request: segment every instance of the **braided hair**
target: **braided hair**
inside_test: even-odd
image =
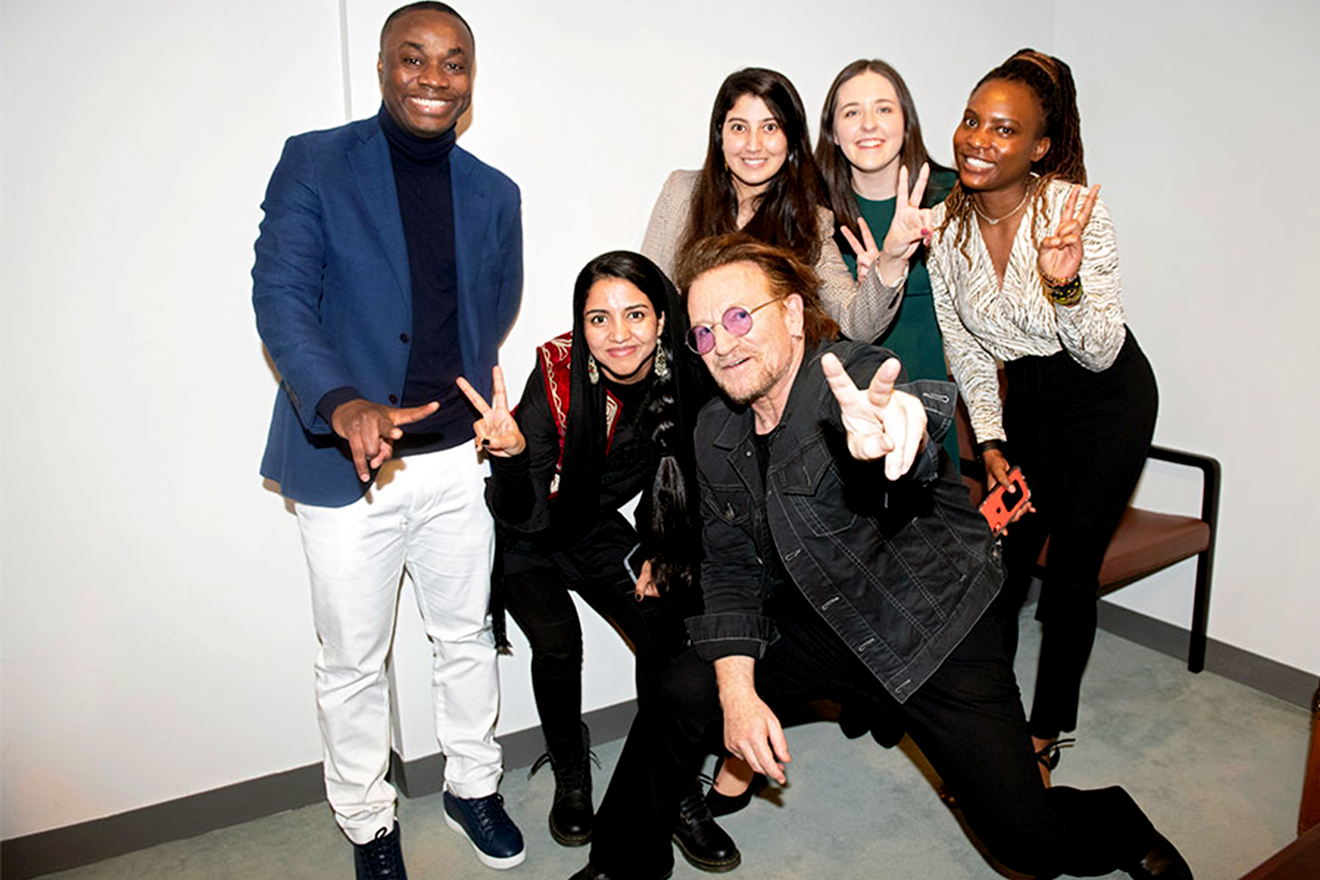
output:
[[[992,80],[1007,80],[1022,83],[1034,93],[1042,110],[1043,128],[1041,136],[1050,138],[1050,149],[1032,167],[1036,175],[1032,225],[1033,239],[1038,245],[1039,239],[1035,234],[1037,224],[1046,218],[1046,198],[1050,182],[1057,179],[1086,186],[1087,182],[1075,85],[1069,65],[1059,58],[1024,47],[980,79],[973,91]],[[942,237],[951,224],[956,230],[955,244],[966,258],[970,224],[974,220],[971,196],[958,181],[946,200],[946,216],[937,233]]]

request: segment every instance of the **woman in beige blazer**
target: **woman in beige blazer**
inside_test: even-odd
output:
[[[868,234],[857,258],[867,268],[855,281],[834,240],[835,224],[811,150],[803,105],[793,84],[779,72],[751,67],[727,76],[716,97],[710,120],[707,157],[703,169],[674,171],[668,178],[654,208],[641,250],[673,279],[686,246],[704,237],[741,230],[767,243],[788,248],[814,267],[822,280],[821,299],[848,338],[870,341],[882,334],[897,314],[907,262],[889,258]]]

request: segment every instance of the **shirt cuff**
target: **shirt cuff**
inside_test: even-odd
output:
[[[725,656],[749,656],[759,660],[764,655],[766,647],[779,637],[771,618],[759,614],[747,613],[717,613],[688,618],[686,624],[695,651],[702,659],[711,662]]]
[[[363,397],[354,386],[343,386],[326,392],[318,402],[316,409],[317,413],[327,425],[332,425],[333,412],[341,405],[349,401]]]

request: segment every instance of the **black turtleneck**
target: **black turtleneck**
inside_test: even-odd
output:
[[[408,257],[411,286],[412,328],[400,328],[399,343],[411,346],[402,397],[391,396],[389,403],[396,406],[417,406],[438,399],[441,409],[426,419],[405,427],[405,437],[394,444],[397,455],[451,448],[474,438],[472,425],[476,415],[454,383],[463,371],[458,325],[458,306],[453,205],[449,156],[457,137],[453,128],[434,138],[420,138],[399,127],[382,103],[377,120],[388,142]],[[318,403],[318,412],[328,423],[338,405],[362,396],[354,387],[332,389]]]
[[[405,429],[405,439],[396,445],[400,454],[449,448],[472,439],[474,414],[454,383],[463,370],[459,336],[454,217],[449,156],[457,136],[453,128],[434,138],[421,138],[400,127],[382,105],[377,118],[389,145],[409,263],[412,299],[411,349],[400,406],[417,406],[436,399],[441,403],[439,412]]]

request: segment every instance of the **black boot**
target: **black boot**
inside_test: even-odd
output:
[[[740,864],[741,856],[737,846],[727,833],[717,824],[706,802],[702,783],[699,778],[694,781],[694,788],[680,803],[679,816],[673,834],[673,839],[688,862],[701,870],[712,872],[730,871]]]
[[[531,770],[533,774],[548,761],[551,765],[555,780],[554,798],[548,821],[550,833],[556,842],[564,846],[574,847],[584,845],[591,841],[593,814],[591,795],[592,787],[590,768],[589,731],[582,723],[580,739],[547,744],[548,751],[534,762]]]

